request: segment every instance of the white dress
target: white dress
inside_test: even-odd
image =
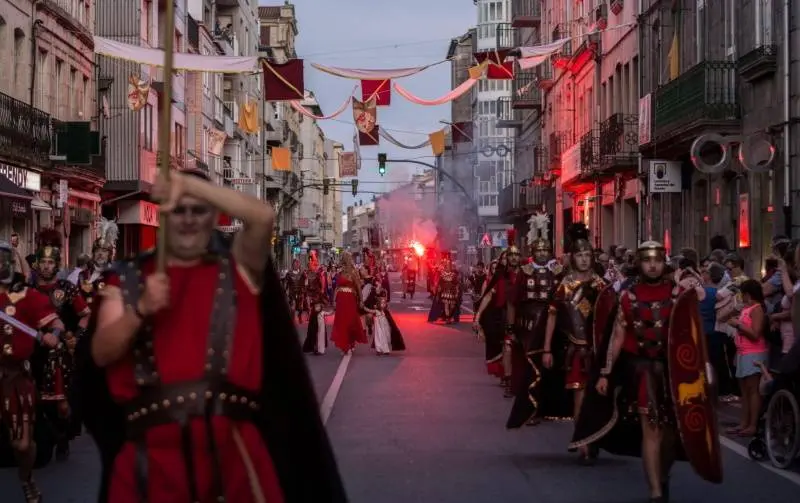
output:
[[[377,311],[374,317],[374,344],[376,353],[381,354],[387,354],[391,352],[391,328],[384,311]]]

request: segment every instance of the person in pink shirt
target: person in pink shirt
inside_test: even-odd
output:
[[[761,364],[768,360],[768,350],[765,338],[765,334],[768,327],[763,291],[760,283],[755,280],[746,280],[739,286],[744,306],[738,317],[731,318],[728,323],[737,330],[734,339],[737,348],[736,367],[736,377],[739,381],[741,391],[742,415],[739,427],[729,428],[728,433],[746,437],[754,435],[756,431],[758,418],[761,410],[761,396],[759,392],[759,386],[761,374]]]

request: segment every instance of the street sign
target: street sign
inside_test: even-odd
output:
[[[491,236],[487,233],[485,233],[482,238],[481,241],[480,246],[483,248],[491,247],[492,245],[492,241]]]

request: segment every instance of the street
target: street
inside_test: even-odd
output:
[[[457,326],[428,325],[426,320],[429,303],[423,287],[414,301],[399,299],[399,278],[394,274],[392,308],[409,350],[382,358],[374,356],[366,345],[358,347],[352,357],[344,357],[334,348],[323,356],[309,356],[309,363],[328,428],[352,503],[455,502],[621,503],[645,501],[646,492],[639,459],[614,458],[603,454],[595,467],[580,467],[565,447],[571,433],[571,423],[550,423],[511,432],[503,428],[510,405],[497,383],[484,372],[483,348],[471,331],[471,309]],[[796,501],[800,488],[800,471],[779,471],[747,459],[743,443],[723,438],[725,481],[720,487],[705,483],[696,477],[687,464],[678,465],[673,475],[672,502],[703,503],[714,500],[736,503]],[[75,442],[71,459],[64,463],[53,463],[35,473],[48,502],[65,503],[95,502],[99,467],[91,441],[85,436]],[[2,501],[22,501],[13,469],[0,471],[0,486],[9,494]],[[723,421],[730,420],[737,410],[728,406],[720,414]]]

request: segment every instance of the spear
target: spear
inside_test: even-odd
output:
[[[163,47],[164,53],[163,78],[163,95],[159,126],[159,153],[158,158],[160,175],[168,181],[170,174],[170,168],[172,101],[172,84],[174,57],[173,53],[174,47],[174,4],[176,0],[166,0],[165,22],[163,31],[164,41]],[[161,273],[165,272],[166,262],[167,220],[165,213],[160,213],[157,245],[157,271]]]

